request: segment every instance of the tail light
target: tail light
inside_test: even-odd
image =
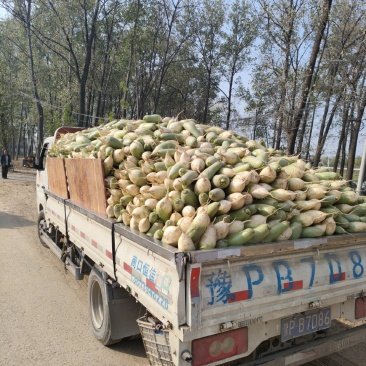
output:
[[[366,298],[362,297],[361,298],[357,298],[355,301],[355,319],[358,319],[366,317]]]
[[[197,339],[192,342],[192,346],[193,366],[201,366],[217,361],[225,359],[232,356],[244,353],[248,350],[248,328],[244,327],[236,330],[226,332],[203,338]]]

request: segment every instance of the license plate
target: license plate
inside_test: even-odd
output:
[[[286,341],[296,337],[302,336],[308,334],[324,329],[330,328],[331,324],[331,308],[329,307],[310,311],[287,318],[281,320],[281,341]]]

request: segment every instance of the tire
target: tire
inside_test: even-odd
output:
[[[111,345],[117,343],[121,341],[121,339],[113,340],[111,337],[111,326],[109,310],[107,298],[107,284],[103,280],[100,275],[99,276],[93,268],[89,276],[88,286],[89,315],[93,333],[97,340],[99,340],[102,344],[106,346]]]
[[[44,213],[43,211],[40,211],[38,217],[37,225],[38,235],[39,239],[41,243],[44,247],[49,248],[45,241],[43,239],[44,235],[45,235],[42,230],[44,228],[46,228],[46,223]]]

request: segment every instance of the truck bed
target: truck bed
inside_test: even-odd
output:
[[[366,289],[364,265],[366,258],[366,234],[334,236],[238,247],[182,253],[171,247],[164,247],[160,242],[121,224],[114,223],[104,217],[46,190],[47,197],[46,217],[63,232],[68,232],[70,241],[97,264],[165,324],[169,324],[179,339],[184,342],[229,329],[248,327],[249,346],[248,354],[256,348],[263,339],[281,336],[285,342],[296,336],[284,328],[282,320],[297,314],[310,314],[322,312],[332,319],[344,317],[354,321],[355,301]]]

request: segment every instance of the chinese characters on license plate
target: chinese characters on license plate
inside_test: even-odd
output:
[[[292,317],[283,319],[281,321],[281,341],[286,341],[291,339],[297,337],[312,333],[319,330],[330,328],[331,322],[331,307],[309,311],[302,314],[298,314]]]

